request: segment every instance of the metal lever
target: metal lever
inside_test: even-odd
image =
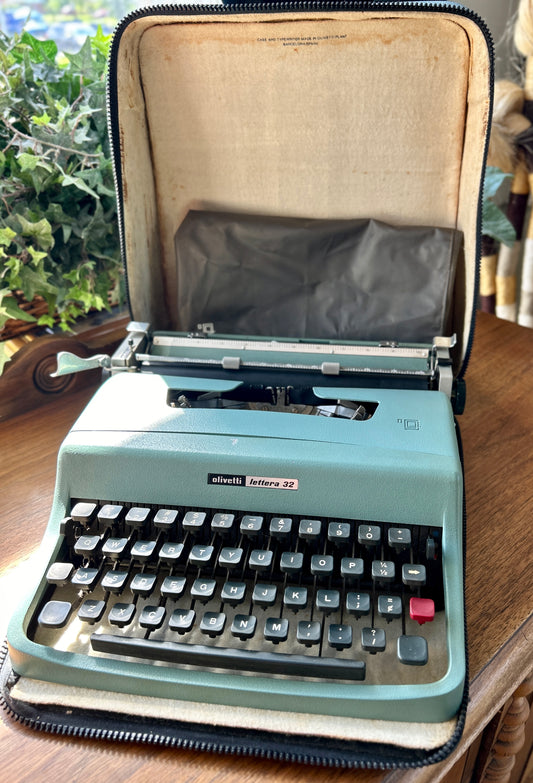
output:
[[[85,358],[80,357],[72,353],[64,351],[57,354],[57,371],[51,374],[52,378],[93,369],[104,368],[109,368],[111,365],[111,359],[109,355],[104,354],[100,354]]]

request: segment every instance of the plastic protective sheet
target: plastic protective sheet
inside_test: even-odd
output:
[[[446,333],[457,259],[462,247],[462,234],[456,230],[430,227],[394,227],[372,219],[330,220],[273,217],[190,210],[175,237],[178,286],[178,312],[183,329],[194,330],[199,323],[212,323],[217,333],[340,340],[431,342],[434,337]]]

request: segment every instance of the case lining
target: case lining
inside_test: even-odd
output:
[[[208,209],[298,217],[335,218],[370,217],[397,225],[428,225],[458,228],[465,233],[465,267],[457,273],[454,326],[463,352],[473,307],[478,197],[484,150],[483,138],[489,114],[486,96],[489,65],[477,26],[465,17],[421,11],[398,13],[371,11],[286,14],[140,18],[131,24],[121,40],[118,87],[127,261],[133,317],[149,321],[157,328],[182,329],[178,314],[173,239],[188,209]]]
[[[85,710],[98,710],[104,702],[108,712],[174,721],[248,729],[299,736],[314,736],[332,739],[390,744],[403,748],[430,751],[438,748],[447,743],[455,733],[457,719],[439,723],[390,722],[385,721],[282,712],[224,705],[206,704],[150,697],[140,698],[126,694],[65,686],[21,677],[10,693],[11,698],[28,704],[67,707]]]

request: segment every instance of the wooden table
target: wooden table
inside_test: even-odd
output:
[[[464,737],[453,758],[437,767],[405,772],[330,770],[245,758],[225,757],[182,751],[40,735],[8,720],[0,724],[0,752],[5,783],[53,780],[57,783],[102,781],[137,783],[148,780],[199,783],[318,781],[362,783],[412,783],[468,780],[477,762],[476,780],[482,780],[483,767],[500,768],[519,751],[519,765],[525,766],[531,740],[522,741],[523,726],[528,716],[527,686],[517,689],[533,670],[532,524],[533,520],[533,332],[481,313],[478,322],[474,350],[467,376],[468,396],[466,410],[460,419],[465,451],[468,516],[467,573],[466,593],[471,675],[471,703]],[[3,633],[16,594],[17,564],[28,558],[41,538],[50,508],[55,476],[55,459],[58,446],[94,389],[86,389],[0,424],[1,466],[0,629]],[[497,714],[504,704],[511,707],[511,726],[504,738],[512,742],[501,745],[501,724],[507,719]],[[494,753],[494,738],[500,740]]]

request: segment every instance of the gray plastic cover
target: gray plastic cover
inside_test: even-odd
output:
[[[175,241],[178,284],[178,311],[183,330],[194,330],[199,323],[212,323],[216,333],[339,340],[430,342],[436,336],[446,333],[458,254],[462,247],[462,233],[452,229],[425,227],[395,227],[372,219],[334,220],[283,218],[205,211],[189,211],[176,234]]]

